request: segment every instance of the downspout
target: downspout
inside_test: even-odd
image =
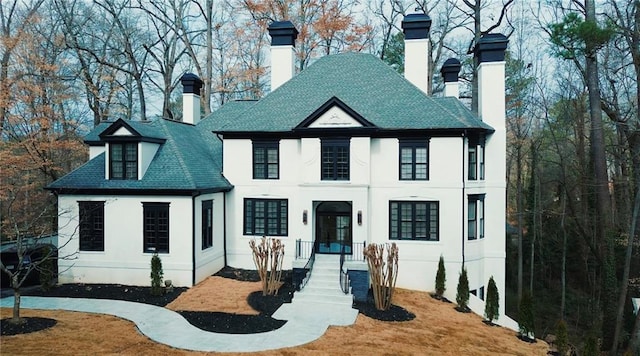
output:
[[[226,204],[226,193],[228,192],[224,192],[223,195],[223,248],[224,262],[224,266],[227,267],[227,238],[226,219],[226,209],[227,211]]]
[[[192,197],[192,286],[196,284],[196,212],[196,198],[201,194],[196,191]]]
[[[462,265],[464,268],[465,258],[465,245],[466,241],[465,230],[465,211],[464,207],[465,207],[466,190],[465,171],[465,137],[467,137],[467,133],[465,129],[462,136],[462,157],[461,161],[462,165],[462,174],[461,178],[462,182],[462,190],[461,202],[462,212],[461,217],[462,247],[461,252],[462,250]]]
[[[227,211],[226,202],[226,195],[229,191],[223,191],[223,245],[224,263],[224,267],[228,267],[227,260],[227,238],[226,217],[226,209]],[[222,159],[221,162],[221,166],[224,167],[224,142],[220,134],[216,133],[215,135],[217,139],[221,141],[222,146],[221,151],[222,149],[221,155]]]

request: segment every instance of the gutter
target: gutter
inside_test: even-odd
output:
[[[227,238],[226,217],[226,213],[227,209],[226,204],[226,194],[227,193],[223,194],[223,249],[224,263],[224,267],[227,267]]]
[[[465,202],[466,187],[465,176],[465,138],[467,135],[466,130],[462,136],[462,160],[461,158],[462,170],[461,178],[462,184],[462,188],[461,193],[462,191],[461,202],[462,211],[461,218],[461,226],[462,244],[461,248],[462,254],[462,265],[464,268],[465,260],[465,245],[466,241],[465,230],[465,210],[464,212]]]
[[[192,287],[196,282],[196,212],[196,198],[202,194],[198,192],[192,196]]]

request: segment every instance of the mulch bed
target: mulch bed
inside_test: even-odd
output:
[[[98,299],[109,299],[136,302],[163,307],[175,300],[180,294],[189,288],[183,287],[174,287],[173,291],[164,293],[163,295],[157,296],[152,295],[150,287],[133,286],[114,284],[64,284],[52,287],[49,291],[45,291],[39,288],[23,292],[22,295],[27,296],[66,297]]]
[[[247,301],[251,307],[260,312],[260,315],[248,315],[214,312],[177,311],[190,323],[201,329],[213,332],[235,334],[244,334],[265,332],[275,330],[287,322],[270,317],[282,304],[291,302],[294,292],[291,271],[283,271],[282,278],[283,283],[276,296],[263,296],[261,291],[253,292],[247,297]],[[189,288],[177,287],[161,296],[151,296],[150,287],[131,286],[112,284],[65,284],[52,287],[48,292],[35,288],[22,293],[26,296],[70,297],[101,299],[110,299],[144,303],[163,307],[170,303]],[[381,321],[406,321],[414,319],[415,315],[401,307],[394,305],[387,311],[378,311],[372,302],[353,304],[362,314]],[[22,318],[27,322],[17,325],[9,323],[9,319],[1,319],[2,335],[13,335],[39,331],[54,326],[56,321],[52,319],[38,318]],[[257,271],[226,267],[214,275],[242,281],[260,281]]]
[[[3,336],[9,336],[21,334],[25,334],[39,331],[47,329],[52,327],[58,323],[55,319],[36,317],[24,317],[20,319],[23,321],[19,323],[12,323],[10,318],[2,319],[0,321],[0,334]]]
[[[354,307],[358,309],[360,313],[376,320],[385,321],[400,322],[413,320],[416,315],[399,306],[392,304],[388,310],[383,311],[379,310],[375,307],[374,303],[368,302],[367,303],[361,302],[354,303]]]

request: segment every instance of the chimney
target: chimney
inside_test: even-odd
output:
[[[443,78],[444,82],[444,97],[452,97],[459,98],[459,84],[458,82],[461,65],[460,61],[454,58],[448,58],[444,63],[441,69],[441,74]]]
[[[488,34],[481,37],[476,46],[474,52],[478,66],[478,114],[482,120],[497,130],[504,130],[506,117],[505,110],[505,51],[509,40],[503,34]]]
[[[293,77],[294,71],[294,52],[295,42],[298,32],[294,25],[289,21],[280,21],[271,23],[268,29],[270,35],[272,39],[271,44],[271,91],[273,91]]]
[[[404,75],[406,79],[424,92],[428,94],[429,90],[429,67],[429,40],[428,36],[431,24],[431,19],[425,13],[416,13],[405,16],[402,22],[402,26],[405,37],[405,56]]]
[[[200,121],[200,92],[203,82],[198,76],[192,73],[187,73],[182,76],[181,81],[183,88],[183,94],[182,98],[183,102],[183,122],[195,125]]]
[[[484,211],[494,213],[486,215],[485,225],[484,260],[484,271],[492,273],[483,275],[481,280],[486,281],[492,275],[500,291],[504,290],[506,276],[504,272],[504,259],[492,256],[503,256],[506,248],[504,236],[504,227],[506,223],[506,128],[505,95],[505,51],[509,40],[503,34],[489,34],[481,37],[477,43],[474,52],[478,69],[478,114],[481,119],[496,130],[486,136],[484,153],[485,157],[490,158],[485,168],[485,191],[487,198],[484,203]],[[499,314],[504,315],[503,304],[505,300],[501,292],[499,303],[500,307]]]

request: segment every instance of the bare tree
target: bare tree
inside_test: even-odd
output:
[[[78,76],[83,85],[87,104],[93,114],[93,124],[96,125],[103,121],[109,120],[112,116],[118,114],[118,93],[121,89],[117,80],[119,73],[114,67],[105,64],[97,58],[106,60],[113,32],[113,26],[99,21],[100,17],[92,7],[84,2],[73,1],[53,0],[53,7],[62,24],[66,47],[73,53],[77,62]]]
[[[23,6],[21,1],[15,0],[13,1],[5,1],[0,6],[0,34],[3,45],[0,48],[0,135],[2,133],[7,116],[7,103],[9,100],[4,96],[9,95],[12,89],[11,86],[12,81],[9,80],[10,64],[15,48],[23,39],[25,29],[30,22],[34,20],[39,9],[43,4],[44,0],[29,1]]]
[[[495,5],[485,0],[463,0],[464,6],[458,5],[458,1],[452,0],[447,0],[454,6],[468,17],[473,20],[473,26],[467,28],[473,35],[473,39],[469,42],[467,54],[472,54],[476,45],[482,36],[491,32],[501,27],[503,21],[507,20],[508,10],[515,0],[501,0],[501,5],[498,6],[499,10],[493,8],[490,16],[484,17],[482,10]],[[479,64],[474,58],[472,69],[472,78],[471,82],[472,88],[472,93],[471,110],[477,113],[478,109],[478,105],[477,68]],[[491,25],[486,26],[487,20],[492,21]],[[497,20],[493,14],[499,14]],[[483,23],[485,23],[486,28],[483,31]]]
[[[161,78],[158,80],[150,74],[149,79],[152,84],[162,95],[162,116],[169,119],[176,119],[177,113],[172,112],[171,95],[179,84],[180,77],[176,71],[187,52],[185,45],[180,39],[180,35],[175,25],[183,19],[177,16],[182,11],[175,11],[176,7],[175,1],[169,5],[165,2],[159,2],[138,0],[138,8],[148,17],[150,26],[155,36],[150,37],[150,44],[143,44],[144,48],[150,56],[154,65],[149,68],[151,73],[155,73]]]

